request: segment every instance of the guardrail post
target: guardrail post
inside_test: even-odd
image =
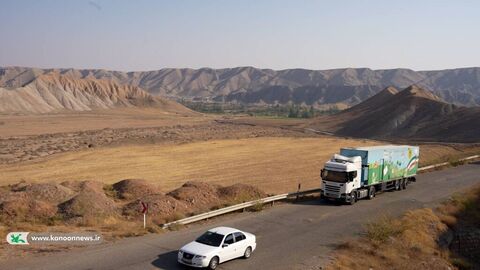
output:
[[[297,202],[299,198],[299,194],[301,187],[301,183],[299,183],[298,186],[298,188],[296,196],[296,200]]]

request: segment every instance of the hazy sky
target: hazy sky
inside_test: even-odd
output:
[[[132,1],[108,0],[30,0],[0,0],[0,66],[20,66],[78,68],[102,68],[126,71],[158,69],[168,67],[209,67],[216,68],[240,66],[251,66],[276,69],[297,68],[320,69],[348,67],[369,67],[375,69],[402,67],[420,70],[475,66],[480,66],[480,1],[441,0],[391,1],[333,0],[329,1],[277,0],[186,0],[156,1],[138,0]]]

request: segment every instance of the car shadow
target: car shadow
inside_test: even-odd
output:
[[[158,258],[151,262],[151,264],[155,267],[159,269],[171,270],[182,269],[193,269],[193,268],[179,264],[177,261],[177,251],[171,251],[158,255]]]

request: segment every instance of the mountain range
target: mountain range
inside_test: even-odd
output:
[[[403,89],[413,84],[432,92],[446,102],[467,106],[475,106],[480,105],[480,68],[476,67],[431,71],[416,71],[408,69],[397,69],[375,70],[364,68],[352,68],[325,70],[291,69],[282,70],[262,69],[251,67],[241,67],[221,69],[202,68],[198,69],[176,69],[170,68],[153,71],[135,72],[125,72],[94,69],[44,69],[17,67],[0,68],[0,87],[8,90],[24,87],[41,75],[50,74],[60,75],[73,79],[94,79],[111,81],[119,85],[140,87],[153,95],[179,99],[193,99],[251,103],[284,104],[290,102],[309,105],[342,103],[351,106],[357,104],[379,92],[386,87],[391,86],[399,89]]]

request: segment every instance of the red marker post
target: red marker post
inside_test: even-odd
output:
[[[144,230],[146,227],[146,215],[148,211],[148,204],[144,202],[140,201],[142,208],[141,213],[143,213],[144,219]]]

